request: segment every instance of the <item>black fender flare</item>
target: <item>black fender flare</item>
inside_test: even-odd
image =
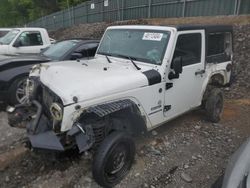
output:
[[[110,117],[113,121],[113,129],[121,131],[125,130],[132,134],[138,135],[139,134],[147,131],[147,127],[146,118],[145,116],[142,116],[141,112],[138,106],[135,102],[130,99],[120,99],[122,100],[118,100],[105,103],[92,106],[86,109],[85,113],[93,113],[99,117],[99,118],[103,118],[107,116],[111,116]]]

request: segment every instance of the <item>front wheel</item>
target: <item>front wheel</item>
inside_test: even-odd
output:
[[[97,151],[94,158],[93,163],[92,172],[93,170],[93,176],[96,182],[100,185],[104,187],[112,187],[119,183],[126,175],[131,167],[134,160],[135,152],[135,146],[134,142],[132,138],[126,134],[121,132],[113,132],[102,142]]]
[[[205,108],[208,119],[212,122],[216,123],[220,121],[223,110],[223,107],[224,99],[222,90],[218,88],[215,88],[210,91],[206,101],[205,104]]]
[[[9,92],[9,103],[12,105],[21,104],[25,102],[26,100],[26,96],[25,91],[27,76],[23,76],[23,77],[18,78],[15,80],[13,82],[10,87]]]

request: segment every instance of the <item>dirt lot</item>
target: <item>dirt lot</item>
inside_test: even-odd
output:
[[[238,147],[250,134],[250,98],[246,97],[238,99],[227,98],[225,102],[225,106],[223,118],[221,122],[217,124],[213,124],[205,120],[204,113],[199,110],[191,112],[137,139],[137,154],[135,164],[126,179],[117,186],[118,188],[127,187],[166,187],[205,188],[211,186],[218,176],[222,174],[230,156]],[[91,157],[87,154],[79,155],[72,153],[61,155],[55,159],[54,156],[49,154],[41,155],[25,149],[22,143],[24,139],[24,132],[18,129],[10,128],[7,123],[5,113],[0,113],[0,136],[1,140],[0,147],[0,186],[9,188],[14,187],[93,187],[98,187],[93,181],[91,173]],[[229,91],[225,91],[227,95]]]

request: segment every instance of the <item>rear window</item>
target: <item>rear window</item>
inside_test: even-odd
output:
[[[218,63],[228,61],[231,59],[232,49],[232,44],[231,33],[210,33],[208,36],[207,56],[207,62],[210,63]]]

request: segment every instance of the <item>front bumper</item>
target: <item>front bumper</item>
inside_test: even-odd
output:
[[[72,127],[72,129],[66,132],[62,132],[56,133],[53,129],[53,125],[43,113],[43,108],[41,104],[37,101],[33,101],[30,105],[20,105],[15,107],[15,108],[8,111],[8,117],[10,126],[15,127],[24,127],[19,125],[25,124],[26,126],[28,140],[29,144],[28,144],[31,148],[36,149],[51,150],[56,151],[64,151],[69,149],[78,148],[79,152],[85,151],[91,148],[94,142],[93,130],[90,125],[83,125],[79,123],[75,123]],[[30,120],[30,116],[27,111],[32,108],[34,108],[36,112],[31,117],[35,117]]]
[[[64,151],[66,150],[63,145],[60,141],[59,137],[52,131],[46,131],[46,132],[35,135],[29,134],[28,137],[29,142],[31,147],[35,149],[41,149],[57,151]]]

